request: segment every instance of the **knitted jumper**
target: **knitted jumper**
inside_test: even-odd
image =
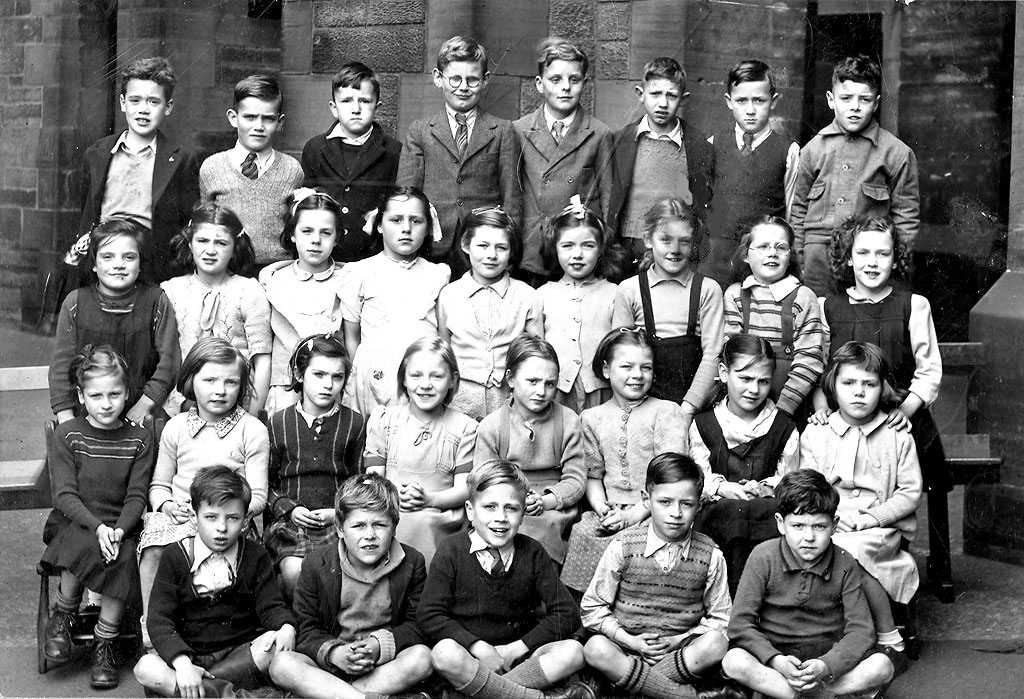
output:
[[[726,335],[749,333],[770,341],[778,358],[792,360],[788,375],[777,399],[777,408],[791,415],[799,407],[817,384],[824,368],[822,345],[824,340],[821,310],[815,294],[809,287],[800,285],[792,305],[793,346],[791,354],[787,354],[782,346],[782,303],[776,300],[769,288],[760,284],[751,285],[749,322],[744,327],[742,314],[741,283],[734,283],[724,293],[724,327]]]
[[[257,418],[245,413],[224,437],[219,436],[212,425],[207,424],[193,438],[188,431],[188,413],[182,413],[168,420],[162,433],[158,457],[149,491],[150,505],[155,513],[165,501],[191,502],[189,491],[193,479],[200,468],[211,465],[224,465],[244,476],[252,491],[249,514],[257,514],[263,510],[267,501],[267,471],[269,444],[267,429]]]
[[[686,557],[678,560],[671,570],[664,572],[652,556],[644,556],[650,525],[643,523],[619,533],[625,563],[612,612],[623,628],[632,633],[652,631],[665,635],[682,633],[696,626],[705,615],[704,594],[714,543],[709,537],[692,530],[689,551]]]
[[[643,218],[652,205],[666,197],[678,197],[687,203],[692,203],[693,198],[689,188],[687,156],[685,149],[668,140],[641,137],[637,150],[632,182],[630,188],[620,235],[629,238],[643,238]]]
[[[301,505],[311,509],[332,507],[336,492],[346,478],[359,473],[365,438],[365,423],[361,415],[342,406],[336,414],[323,419],[319,432],[308,426],[304,418],[299,415],[295,406],[290,406],[271,417],[269,425],[270,449],[269,488],[269,506],[274,519],[287,518],[295,507]]]
[[[744,222],[766,215],[785,216],[785,191],[784,184],[790,140],[774,131],[748,156],[742,155],[736,146],[735,125],[731,122],[714,135],[715,168],[714,198],[711,203],[710,224],[712,235],[737,240],[741,237]]]
[[[164,549],[151,595],[147,624],[154,647],[164,661],[169,663],[177,656],[183,654],[193,660],[197,654],[214,653],[250,642],[267,630],[278,630],[285,624],[295,625],[294,617],[281,596],[273,565],[262,545],[243,536],[238,540],[239,550],[236,565],[236,578],[231,586],[212,596],[197,596],[191,569],[194,537],[188,537]]]
[[[261,266],[288,258],[288,254],[282,247],[279,240],[288,212],[289,200],[294,190],[302,186],[303,174],[299,161],[277,150],[270,168],[255,180],[250,180],[231,164],[228,150],[207,157],[200,169],[200,193],[202,201],[212,201],[229,208],[237,214],[249,236],[255,250],[257,265]]]

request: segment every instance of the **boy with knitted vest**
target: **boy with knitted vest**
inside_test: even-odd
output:
[[[803,468],[786,474],[774,490],[780,506],[775,518],[781,537],[759,544],[750,555],[741,578],[728,630],[731,647],[723,661],[724,673],[760,694],[779,699],[814,696],[870,696],[893,677],[893,664],[884,651],[878,650],[871,612],[861,588],[862,570],[852,555],[832,544],[831,538],[839,519],[836,515],[840,494],[820,472]]]
[[[209,156],[200,167],[200,193],[203,201],[211,201],[231,209],[241,220],[255,250],[257,268],[288,258],[288,253],[280,246],[279,239],[293,191],[302,185],[303,175],[299,162],[289,155],[276,151],[273,145],[277,134],[284,123],[283,97],[276,79],[267,75],[251,75],[236,83],[234,90],[234,107],[227,110],[227,119],[237,132],[237,141],[233,148]]]
[[[829,249],[833,231],[853,215],[892,216],[900,239],[909,252],[921,224],[917,160],[912,149],[890,132],[880,127],[874,115],[880,105],[881,69],[872,59],[862,55],[839,60],[833,72],[831,90],[825,94],[836,118],[801,149],[790,220],[796,234],[795,248],[803,271],[803,282],[820,297],[838,292],[830,270]]]
[[[277,586],[274,568],[263,546],[243,535],[249,523],[248,510],[251,494],[247,480],[224,465],[201,469],[192,482],[190,493],[197,520],[198,534],[167,546],[161,559],[148,610],[148,627],[156,653],[145,654],[134,667],[135,676],[142,686],[162,696],[235,696],[233,685],[249,690],[268,684],[266,674],[275,654],[295,648],[294,619]]]
[[[710,239],[710,253],[701,266],[701,271],[716,280],[725,290],[733,281],[734,271],[731,262],[741,236],[749,229],[751,222],[768,215],[785,218],[792,197],[800,150],[796,142],[773,129],[770,118],[779,101],[774,72],[767,64],[759,60],[745,60],[736,64],[728,75],[725,99],[733,117],[733,122],[724,121],[710,139],[714,149],[714,198],[711,203],[708,220]]]
[[[695,698],[694,682],[707,672],[717,668],[728,647],[725,632],[731,608],[724,556],[709,537],[691,530],[703,488],[703,472],[690,457],[669,451],[653,458],[649,465],[641,502],[651,511],[651,520],[619,532],[604,553],[581,605],[583,626],[594,634],[584,648],[586,662],[609,678],[620,691],[655,699]]]
[[[677,111],[689,95],[685,88],[685,73],[677,61],[668,57],[659,57],[644,65],[642,82],[634,88],[645,115],[614,134],[612,156],[614,172],[611,202],[608,208],[608,226],[628,243],[635,260],[642,260],[644,253],[643,234],[643,217],[654,203],[670,197],[678,198],[692,207],[699,222],[704,223],[712,191],[714,164],[713,149],[706,136],[677,116]]]
[[[555,564],[538,541],[517,533],[524,517],[529,482],[517,466],[507,461],[495,461],[474,470],[468,478],[469,498],[465,506],[473,530],[452,535],[443,541],[434,556],[417,616],[421,630],[436,644],[431,653],[433,668],[461,694],[482,699],[594,699],[593,691],[579,682],[570,682],[557,692],[549,689],[583,668],[583,648],[572,637],[579,626],[579,614],[573,599],[559,579]]]
[[[335,524],[339,537],[338,543],[322,546],[304,559],[293,604],[300,628],[296,651],[279,653],[269,669],[274,682],[297,696],[354,699],[376,699],[404,692],[431,676],[430,650],[424,643],[414,617],[426,577],[424,558],[419,552],[393,538],[400,513],[397,487],[381,476],[372,474],[352,476],[343,483],[335,498]]]

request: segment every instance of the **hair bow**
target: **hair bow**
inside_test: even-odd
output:
[[[293,202],[291,210],[293,216],[299,203],[304,200],[310,197],[319,194],[315,189],[307,187],[300,187],[293,191]]]
[[[433,204],[429,204],[429,214],[431,221],[431,226],[433,231],[432,238],[434,242],[442,241],[443,235],[442,231],[437,211]],[[379,212],[379,208],[375,208],[365,214],[365,222],[362,229],[365,234],[370,235],[375,234],[374,224]]]
[[[87,232],[78,238],[65,255],[63,259],[64,263],[73,266],[77,266],[80,262],[87,254],[89,249],[90,243],[91,232]]]

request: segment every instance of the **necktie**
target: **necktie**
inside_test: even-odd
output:
[[[256,155],[254,152],[250,152],[242,162],[241,173],[246,177],[250,179],[257,179],[258,175],[258,169],[256,161]]]
[[[563,137],[565,125],[562,121],[555,121],[552,126],[552,135],[556,144],[560,144]]]
[[[750,156],[753,151],[753,147],[754,135],[749,133],[744,132],[742,135],[743,144],[741,150],[741,155],[746,156]]]
[[[455,137],[456,144],[460,157],[464,156],[468,143],[468,124],[466,115],[462,113],[456,113],[455,118],[457,125]]]
[[[493,547],[488,547],[484,550],[492,556],[493,560],[489,571],[492,576],[498,577],[504,574],[505,570],[504,564],[498,550]]]

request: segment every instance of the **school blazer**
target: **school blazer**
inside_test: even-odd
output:
[[[605,124],[581,111],[557,146],[548,128],[542,107],[512,123],[522,150],[518,171],[523,193],[524,211],[523,216],[524,268],[537,273],[545,272],[540,252],[544,227],[547,221],[568,205],[571,197],[579,193],[584,204],[606,219],[611,198],[612,176],[609,165],[613,134]]]
[[[708,206],[711,199],[714,176],[714,150],[712,144],[708,143],[705,135],[681,119],[683,142],[687,160],[689,188],[693,198],[693,209],[700,222],[706,221]],[[613,140],[613,152],[614,182],[608,219],[609,229],[618,232],[621,218],[624,214],[633,177],[637,146],[636,130],[643,116],[615,133]]]
[[[298,625],[296,650],[315,660],[321,667],[328,668],[326,657],[341,631],[337,619],[340,608],[342,580],[338,543],[331,543],[317,548],[303,560],[302,569],[294,594],[293,609]],[[406,557],[388,577],[391,606],[391,618],[388,627],[394,637],[396,654],[407,648],[425,641],[415,621],[417,608],[426,578],[426,569],[423,554],[408,545],[401,544]]]
[[[156,283],[174,277],[170,241],[190,220],[192,210],[199,198],[199,162],[194,152],[185,146],[169,139],[158,130],[152,185],[152,232],[148,243],[150,280]],[[79,229],[79,235],[86,233],[99,221],[112,155],[111,151],[121,132],[98,140],[85,151],[83,165],[83,191],[86,192]]]
[[[370,255],[369,236],[363,233],[366,213],[376,207],[385,189],[395,183],[402,144],[384,132],[376,122],[369,138],[363,146],[353,169],[348,168],[342,155],[341,140],[326,138],[338,122],[334,122],[326,132],[312,137],[304,146],[301,157],[301,163],[304,174],[304,186],[318,189],[332,196],[343,207],[335,259],[342,262],[358,260]]]
[[[517,175],[520,152],[519,143],[511,122],[479,110],[464,156],[460,160],[445,108],[432,116],[415,121],[410,127],[401,153],[397,182],[398,186],[414,186],[422,188],[437,211],[443,233],[442,240],[434,242],[432,249],[434,258],[449,253],[457,225],[474,208],[500,205],[518,224],[522,216],[522,194]]]

